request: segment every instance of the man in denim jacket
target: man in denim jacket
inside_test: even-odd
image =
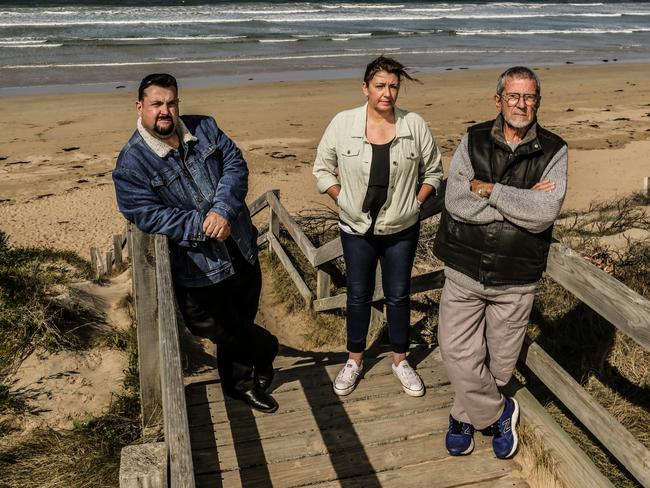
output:
[[[247,403],[253,408],[271,413],[279,406],[267,392],[273,376],[273,361],[278,351],[278,341],[272,334],[254,323],[261,289],[261,272],[257,256],[256,231],[245,203],[248,186],[247,164],[235,143],[207,116],[179,116],[178,86],[175,78],[167,74],[150,74],[141,81],[136,106],[139,117],[136,130],[119,155],[113,175],[118,205],[124,216],[144,232],[162,234],[169,238],[172,272],[177,300],[188,328],[196,335],[209,338],[217,344],[217,360],[220,377],[226,393]]]

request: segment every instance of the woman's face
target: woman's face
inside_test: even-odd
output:
[[[392,112],[398,97],[399,89],[399,79],[397,75],[382,71],[378,71],[368,83],[363,82],[362,88],[365,96],[367,97],[369,107],[379,113]]]

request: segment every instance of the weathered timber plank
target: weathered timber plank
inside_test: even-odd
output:
[[[405,394],[378,396],[357,399],[357,401],[333,402],[329,404],[319,406],[316,412],[311,409],[292,410],[286,406],[284,411],[273,415],[260,416],[256,414],[254,427],[259,431],[259,436],[272,437],[286,434],[289,430],[299,432],[308,430],[314,427],[314,415],[318,414],[318,426],[337,425],[342,421],[340,417],[342,412],[348,417],[360,422],[379,417],[395,415],[401,412],[411,412],[437,408],[438,403],[446,405],[452,405],[452,391],[449,386],[445,385],[430,390],[424,397],[416,398],[409,397]],[[224,408],[222,403],[211,403],[206,405],[209,410],[206,415],[205,406],[201,405],[190,408],[190,425],[193,432],[199,431],[202,425],[212,425],[215,432],[230,428],[242,435],[251,424],[250,415],[230,418],[223,412]],[[233,400],[228,399],[228,409],[234,407]],[[221,442],[222,437],[217,434],[217,441]],[[200,410],[200,415],[193,413]]]
[[[547,267],[547,272],[552,279],[572,293],[579,299],[601,315],[620,330],[629,336],[650,352],[650,300],[646,299],[569,249],[559,243],[553,243],[550,250]]]
[[[650,486],[650,451],[644,446],[615,418],[590,395],[551,357],[536,343],[528,341],[522,350],[521,356],[525,363],[563,403],[600,441],[627,469],[643,486]]]
[[[279,408],[273,418],[279,418],[287,412],[311,411],[315,408],[323,408],[329,406],[345,405],[357,402],[389,397],[406,395],[394,378],[387,376],[378,376],[374,382],[360,385],[353,393],[342,399],[333,393],[330,385],[309,391],[296,389],[272,394],[279,404]],[[216,400],[206,402],[209,408],[217,410],[211,418],[213,423],[229,421],[229,416],[245,415],[251,411],[243,402],[230,402],[229,407],[229,415],[224,412],[219,415],[219,404],[226,400],[217,400],[222,394],[220,386],[216,384],[214,389],[204,394]],[[448,383],[441,382],[439,378],[429,378],[425,376],[423,380],[426,388],[436,392],[438,391],[449,392]],[[205,403],[199,403],[191,405],[192,409],[204,408]],[[252,415],[256,418],[266,418],[256,410]],[[415,405],[423,401],[422,397],[411,401]]]
[[[264,209],[268,206],[267,197],[267,193],[270,193],[266,192],[261,195],[254,201],[248,206],[249,212],[252,217]],[[279,189],[269,190],[277,196],[279,196],[280,190]]]
[[[113,236],[113,246],[114,262],[116,271],[121,271],[123,267],[123,255],[122,250],[124,243],[124,238],[121,234],[117,234]]]
[[[301,389],[312,394],[310,390],[317,389],[319,394],[334,395],[331,389],[332,382],[345,362],[340,361],[324,364],[305,366],[294,369],[278,369],[272,386],[273,395],[286,391]],[[347,398],[354,398],[356,394],[361,394],[372,390],[375,385],[380,385],[376,388],[384,388],[388,385],[399,385],[393,375],[391,366],[392,360],[391,355],[382,355],[376,358],[366,358],[363,373],[359,383],[360,387]],[[420,350],[408,356],[411,363],[417,370],[425,382],[433,385],[448,383],[445,371],[438,356],[437,351]],[[189,405],[210,401],[224,401],[219,382],[211,382],[188,386],[186,396]]]
[[[444,272],[441,268],[434,271],[426,273],[411,278],[411,294],[417,293],[434,289],[440,289],[444,284]],[[346,294],[344,293],[336,296],[314,300],[313,306],[315,311],[324,311],[339,308],[344,308],[346,305]],[[373,302],[384,299],[383,289],[380,280],[376,285],[375,291],[373,295]]]
[[[95,247],[91,247],[90,251],[91,259],[91,267],[93,274],[93,279],[97,279],[101,276],[102,272],[101,266],[101,253],[99,249]]]
[[[324,270],[318,267],[317,272],[317,279],[316,294],[316,298],[320,299],[325,298],[330,296],[330,292],[331,276]]]
[[[113,256],[113,252],[114,251],[110,250],[105,253],[105,271],[106,275],[110,275],[112,271],[114,258]]]
[[[337,237],[317,248],[314,254],[314,260],[313,265],[316,267],[340,257],[343,255],[342,245],[341,242],[340,237]]]
[[[368,476],[369,482],[366,486],[375,487],[380,486],[374,473],[396,469],[404,465],[415,464],[448,457],[441,433],[385,445],[371,446],[355,452],[348,451],[309,457],[268,465],[264,468],[256,467],[246,468],[240,471],[233,471],[222,473],[225,487],[236,486],[240,476],[246,479],[246,488],[253,488],[257,486],[268,486],[281,487],[303,486],[304,484],[331,481],[342,478],[351,478],[357,476]],[[472,455],[472,461],[483,455],[490,448],[476,449]],[[366,462],[359,462],[364,458]]]
[[[305,301],[306,307],[310,307],[313,297],[311,292],[294,266],[290,259],[285,252],[280,243],[273,234],[269,233],[268,236],[268,240],[271,247],[294,283],[298,289],[299,292]]]
[[[408,422],[403,418],[388,417],[357,424],[352,418],[350,424],[337,426],[326,430],[313,430],[292,435],[264,439],[262,444],[264,452],[264,461],[269,464],[352,450],[361,446],[367,447],[375,445],[400,442],[406,439],[436,434],[440,435],[447,430],[449,410],[445,409],[412,413],[408,418]],[[241,469],[254,466],[260,462],[259,441],[255,439],[250,441],[236,442],[237,446],[218,446],[218,464],[214,454],[214,448],[194,449],[193,454],[197,473],[209,472],[217,470],[226,471]]]
[[[170,487],[175,488],[194,488],[195,483],[189,431],[189,427],[183,379],[177,318],[168,248],[167,237],[158,234],[155,239],[156,273],[158,308],[160,361],[162,366],[160,371],[165,434],[165,439],[169,454],[169,465]]]
[[[348,358],[348,352],[320,352],[298,351],[280,346],[280,351],[274,362],[275,369],[287,370],[293,368],[298,368],[307,373],[310,371],[307,366],[316,364],[320,366],[325,366],[333,364],[338,364],[342,367]],[[416,345],[411,347],[408,354],[408,359],[411,365],[425,365],[442,364],[442,360],[438,349],[434,349],[421,345]],[[385,345],[369,349],[364,354],[364,368],[367,372],[375,368],[380,360],[386,361],[387,367],[390,371],[390,363],[392,356],[389,346]]]
[[[384,488],[450,488],[455,487],[488,488],[524,488],[530,486],[527,482],[517,478],[519,471],[514,461],[508,460],[499,460],[490,455],[490,448],[485,448],[481,451],[474,451],[470,457],[455,457],[449,456],[445,458],[416,464],[411,464],[392,470],[383,471],[370,476],[363,476],[330,482],[306,485],[312,488],[365,488],[371,486],[377,486],[376,481]]]
[[[531,427],[540,438],[545,448],[550,450],[554,460],[553,467],[568,487],[578,487],[583,486],[597,488],[606,488],[612,486],[608,479],[602,475],[592,461],[575,443],[571,438],[557,423],[548,412],[523,385],[513,378],[506,388],[507,394],[516,398],[520,405],[521,422]]]
[[[165,488],[168,486],[167,479],[167,453],[165,443],[159,442],[128,446],[124,447],[121,451],[119,475],[119,488]]]
[[[263,245],[268,243],[267,233],[259,234],[256,242],[258,247],[262,247]]]
[[[143,232],[131,224],[131,238],[132,284],[137,326],[139,373],[143,428],[158,421],[157,417],[162,413],[162,403],[160,377],[160,365],[159,354],[157,293],[156,282],[154,236]]]
[[[290,215],[287,210],[283,207],[278,198],[273,194],[267,194],[267,201],[280,221],[284,226],[312,266],[314,265],[313,259],[316,249],[312,243],[301,228]]]

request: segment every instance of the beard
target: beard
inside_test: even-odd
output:
[[[157,119],[154,125],[153,129],[155,133],[161,136],[166,137],[172,134],[175,129],[175,125],[171,117],[163,117]],[[158,123],[162,121],[168,121],[171,123],[165,127],[161,127]]]
[[[523,129],[528,127],[534,122],[535,118],[534,114],[529,115],[525,118],[514,118],[510,117],[503,113],[502,114],[505,122],[511,127],[517,129]]]

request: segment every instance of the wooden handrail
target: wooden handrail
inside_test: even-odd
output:
[[[160,361],[161,365],[160,372],[165,438],[169,459],[169,480],[171,488],[194,488],[195,484],[183,375],[183,371],[180,356],[180,348],[177,318],[169,255],[167,236],[155,235],[155,242],[158,312]]]
[[[520,358],[531,370],[580,421],[626,468],[643,486],[650,486],[650,451],[642,444],[615,418],[603,407],[550,356],[536,343],[527,338],[526,343],[521,352]]]
[[[579,299],[647,350],[650,351],[650,301],[635,292],[570,249],[559,243],[553,243],[550,249],[547,268],[548,275],[555,281],[573,294]]]

